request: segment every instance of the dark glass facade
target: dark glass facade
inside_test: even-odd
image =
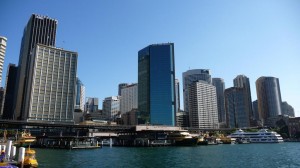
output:
[[[247,109],[249,112],[249,116],[250,120],[254,120],[255,118],[253,113],[252,102],[250,86],[250,82],[249,78],[244,75],[239,75],[233,80],[234,86],[235,87],[243,88],[245,90],[244,93],[247,99],[246,105],[245,105]],[[254,125],[253,125],[251,126],[256,126]]]
[[[281,96],[279,81],[279,79],[274,77],[260,77],[256,82],[257,97],[258,103],[258,108],[260,119],[264,122],[270,117],[275,117],[282,114],[281,111],[281,105],[282,101]]]
[[[248,100],[246,95],[245,93],[245,89],[236,87],[233,87],[226,89],[224,93],[225,97],[225,103],[227,126],[230,128],[234,128],[249,127],[250,125],[249,111],[248,110],[246,105]]]
[[[224,96],[225,84],[223,79],[219,78],[212,78],[212,83],[216,88],[217,98],[218,112],[218,116],[219,122],[226,122],[225,103]]]
[[[174,43],[168,43],[164,44],[151,45],[143,49],[138,52],[138,103],[139,115],[138,119],[139,124],[148,124],[146,123],[157,125],[168,125],[175,126],[175,96],[175,78],[174,55]]]
[[[18,66],[17,68],[14,64],[10,64],[8,67],[7,75],[6,80],[5,101],[4,99],[3,115],[2,118],[5,119],[14,119],[13,116],[13,106],[15,89],[16,81],[17,72]]]

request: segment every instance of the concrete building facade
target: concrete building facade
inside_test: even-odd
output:
[[[189,87],[188,91],[189,93],[188,97],[189,109],[189,117],[190,127],[194,128],[207,129],[219,128],[217,101],[216,88],[212,85],[200,80],[200,81],[190,84]]]
[[[0,87],[2,83],[2,74],[4,63],[5,56],[7,43],[7,38],[2,36],[0,36]]]
[[[107,120],[112,121],[113,121],[120,116],[120,96],[110,96],[112,97],[108,97],[103,100],[103,104],[102,108],[103,112],[106,117]]]
[[[188,89],[190,84],[191,84],[200,80],[203,81],[204,81],[209,84],[213,83],[212,82],[211,79],[210,70],[206,69],[192,69],[194,70],[189,70],[183,73],[183,78],[182,76],[183,82],[183,95],[184,111],[189,112],[189,101],[188,103],[189,98],[188,96],[189,94]]]
[[[120,106],[120,110],[121,114],[125,114],[127,112],[131,111],[133,109],[137,109],[138,107],[138,85],[137,83],[135,84],[130,84],[126,86],[125,86],[121,89]]]
[[[26,98],[29,93],[27,89],[29,85],[29,81],[30,69],[33,69],[30,65],[32,61],[34,52],[35,54],[34,48],[37,48],[36,45],[41,44],[48,46],[55,46],[57,20],[44,16],[33,14],[30,18],[24,30],[22,40],[20,53],[19,60],[17,78],[14,99],[14,119],[26,120],[26,118],[22,118],[29,115],[25,114],[25,110]]]
[[[75,101],[75,90],[77,71],[77,62],[78,54],[75,52],[65,50],[40,44],[37,44],[30,61],[27,85],[24,106],[24,113],[22,113],[22,118],[28,121],[40,121],[63,122],[73,122],[74,103]]]

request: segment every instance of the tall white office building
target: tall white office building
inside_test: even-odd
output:
[[[5,55],[7,42],[7,38],[0,36],[0,85],[1,87],[2,79],[2,74],[4,62]]]
[[[192,69],[194,70],[189,70],[183,73],[183,97],[184,107],[184,111],[189,112],[189,105],[188,100],[189,90],[188,92],[189,85],[200,80],[205,82],[209,84],[213,83],[212,82],[211,76],[210,74],[210,70],[206,69]]]
[[[110,96],[112,97],[108,97],[103,100],[103,106],[102,108],[103,112],[107,119],[112,121],[116,119],[119,116],[120,112],[120,96]]]
[[[77,59],[78,55],[76,52],[68,51],[62,49],[44,45],[38,43],[33,51],[34,51],[29,67],[30,67],[29,72],[28,80],[27,91],[25,102],[25,110],[22,117],[28,121],[39,121],[64,122],[73,122],[74,117],[73,112],[74,112],[75,92],[77,65]]]
[[[138,84],[132,84],[130,85],[125,86],[119,91],[121,92],[120,105],[120,110],[121,114],[123,114],[132,110],[133,109],[137,109],[138,107]]]
[[[190,127],[195,128],[206,129],[219,128],[218,114],[217,101],[216,88],[212,85],[200,80],[200,81],[190,84],[188,90],[189,94],[188,97],[189,109],[189,113]]]

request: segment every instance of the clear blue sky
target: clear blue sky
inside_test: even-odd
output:
[[[296,116],[300,116],[300,104],[299,100],[300,90],[300,0],[226,0],[191,0],[187,1],[177,0],[102,0],[87,1],[79,0],[0,0],[0,35],[7,37],[8,41],[3,77],[5,77],[8,63],[18,63],[19,53],[23,30],[31,14],[35,13],[48,16],[58,20],[56,46],[78,52],[79,56],[78,65],[78,76],[86,86],[86,97],[98,97],[101,101],[106,97],[117,95],[118,84],[125,82],[137,82],[137,54],[139,50],[150,44],[157,43],[171,42],[175,43],[175,53],[176,75],[182,84],[182,73],[189,69],[210,69],[213,77],[220,77],[224,79],[226,88],[233,86],[233,79],[240,74],[244,74],[250,78],[252,96],[252,100],[256,100],[255,80],[261,76],[271,76],[278,77],[280,81],[282,100],[286,101],[295,108]]]

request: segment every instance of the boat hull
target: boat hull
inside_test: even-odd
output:
[[[198,139],[196,138],[185,138],[187,139],[177,140],[175,141],[175,145],[178,146],[193,146],[197,145],[197,143]]]

